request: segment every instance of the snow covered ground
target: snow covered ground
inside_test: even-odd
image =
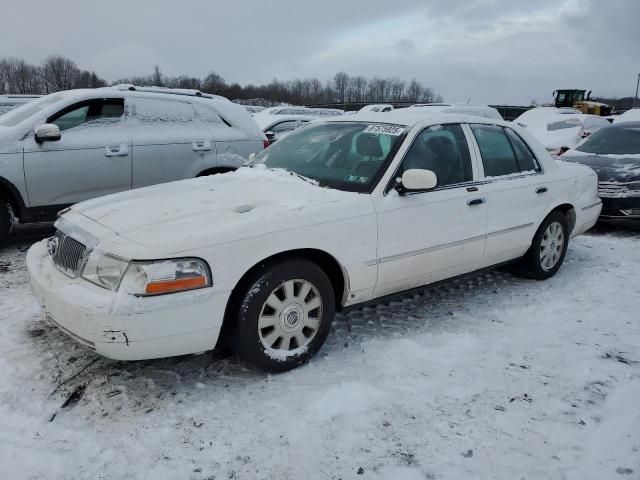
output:
[[[338,316],[326,346],[309,365],[274,377],[246,369],[232,358],[209,354],[122,364],[97,357],[43,321],[29,291],[24,265],[25,251],[33,240],[48,234],[47,226],[25,231],[16,243],[0,252],[0,477],[10,479],[399,479],[640,479],[640,237],[639,233],[602,232],[574,239],[559,275],[545,282],[525,280],[500,271],[438,286]]]

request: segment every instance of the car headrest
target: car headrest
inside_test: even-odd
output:
[[[356,149],[358,154],[362,156],[373,157],[383,157],[383,152],[378,136],[374,134],[370,133],[363,133],[357,138],[356,145]]]

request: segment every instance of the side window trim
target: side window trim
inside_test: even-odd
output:
[[[424,192],[414,192],[410,194],[419,194],[428,193],[456,188],[466,187],[483,183],[480,181],[480,177],[476,177],[476,173],[480,173],[476,169],[474,157],[465,128],[466,124],[458,122],[445,122],[443,123],[429,125],[422,128],[414,136],[411,143],[405,151],[400,161],[396,167],[383,192],[383,195],[387,195],[387,193],[393,189],[397,176],[414,144],[423,133],[433,127],[439,126],[454,125],[460,126],[466,139],[471,161],[472,173],[472,180],[443,186],[439,186],[432,190]]]

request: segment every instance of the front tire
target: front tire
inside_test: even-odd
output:
[[[545,218],[534,237],[531,246],[521,261],[521,271],[525,276],[539,280],[543,280],[554,276],[562,265],[568,247],[569,237],[569,231],[566,217],[561,211],[554,211]]]
[[[248,364],[269,372],[283,372],[296,367],[307,361],[315,355],[327,338],[335,312],[335,294],[331,283],[325,272],[314,263],[303,259],[296,260],[292,259],[271,266],[253,276],[242,295],[234,316],[228,320],[234,321],[230,338],[232,350],[240,359]]]

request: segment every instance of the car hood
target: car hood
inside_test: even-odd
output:
[[[72,207],[71,214],[79,214],[99,224],[119,237],[166,254],[190,250],[195,248],[247,238],[285,229],[290,229],[350,216],[362,215],[364,205],[373,208],[370,201],[363,203],[367,195],[322,188],[287,172],[254,168],[242,168],[235,172],[168,183],[107,196],[83,202]],[[356,202],[360,207],[354,208]]]
[[[574,150],[564,153],[560,158],[565,161],[578,163],[589,166],[596,171],[599,181],[614,182],[627,182],[640,181],[640,155],[597,155]]]

